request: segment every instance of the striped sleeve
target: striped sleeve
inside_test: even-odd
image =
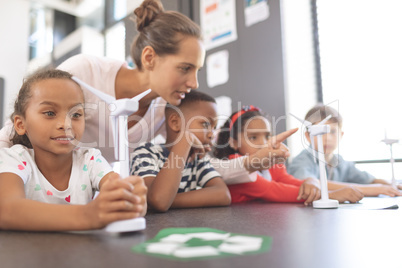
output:
[[[203,187],[212,179],[216,177],[221,177],[220,173],[219,173],[215,170],[211,164],[208,159],[202,158],[203,159],[198,159],[197,164],[197,185],[201,187]]]
[[[134,151],[131,157],[131,163],[130,174],[133,175],[140,176],[141,178],[148,177],[156,177],[160,170],[163,165],[163,158],[161,153],[155,150],[154,145],[148,143],[144,145],[137,147]]]

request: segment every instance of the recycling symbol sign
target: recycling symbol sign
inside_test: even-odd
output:
[[[133,252],[165,258],[179,260],[197,260],[224,257],[257,254],[269,251],[272,243],[272,238],[267,236],[258,236],[230,233],[220,230],[208,228],[168,228],[162,230],[152,239],[136,246],[132,248]]]

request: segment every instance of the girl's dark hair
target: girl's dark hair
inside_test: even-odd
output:
[[[155,51],[157,55],[162,56],[168,54],[178,54],[180,41],[185,37],[189,36],[199,38],[197,39],[202,40],[200,27],[190,19],[181,13],[174,11],[165,11],[160,1],[156,0],[144,0],[140,6],[133,11],[136,17],[136,23],[138,32],[139,32],[131,46],[131,52],[130,54],[135,64],[139,70],[142,70],[141,56],[143,49],[147,46],[151,46]]]
[[[232,120],[233,116],[239,112],[234,112],[224,124],[220,129],[217,139],[216,144],[213,151],[214,156],[220,159],[228,159],[230,155],[231,155],[237,152],[229,145],[229,140],[231,136],[233,140],[238,140],[238,135],[242,132],[245,125],[249,119],[259,116],[264,116],[260,111],[256,110],[251,110],[253,111],[248,111],[243,114],[237,118],[235,122],[234,121],[231,129],[230,127]]]
[[[25,78],[19,92],[14,104],[14,111],[10,117],[11,121],[13,122],[16,115],[20,116],[25,117],[27,105],[29,101],[32,96],[31,91],[33,85],[38,82],[45,80],[54,78],[61,79],[71,79],[72,75],[69,73],[64,71],[53,69],[49,69],[45,70],[41,70]],[[26,134],[20,135],[13,129],[12,136],[10,140],[13,144],[20,144],[32,149],[32,145]]]

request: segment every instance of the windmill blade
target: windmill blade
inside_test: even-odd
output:
[[[322,125],[326,123],[332,116],[333,115],[328,115],[325,119],[318,123],[317,125]]]
[[[73,76],[72,79],[85,88],[104,101],[108,104],[109,104],[113,103],[116,99],[113,97],[100,91],[101,90],[96,89],[89,85],[77,78],[78,77]]]
[[[307,127],[311,126],[312,124],[312,123],[306,120],[303,120],[299,118],[291,113],[289,113],[289,114],[305,125]]]
[[[115,159],[118,160],[119,160],[119,152],[118,135],[118,118],[114,116],[111,117],[112,130],[114,145],[114,151]]]
[[[149,89],[145,91],[130,99],[133,101],[138,101],[143,98],[143,97],[151,92],[151,89]]]

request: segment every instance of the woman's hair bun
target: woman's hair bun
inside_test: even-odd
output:
[[[134,14],[136,15],[136,23],[138,32],[140,32],[152,22],[158,14],[164,12],[164,9],[162,3],[158,0],[144,0],[140,6],[134,10]]]

